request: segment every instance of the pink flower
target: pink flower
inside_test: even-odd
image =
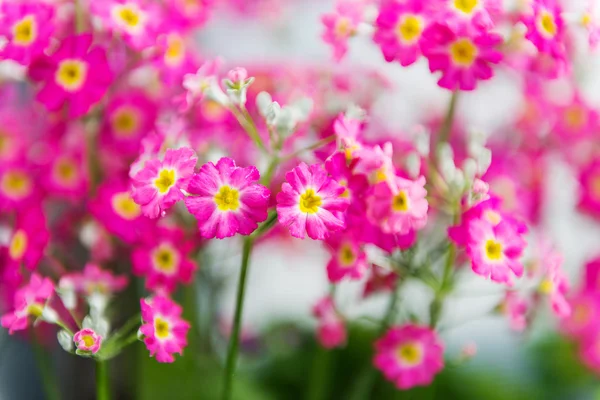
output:
[[[358,25],[362,20],[363,4],[359,1],[337,0],[335,12],[323,15],[321,21],[325,28],[325,30],[321,37],[323,41],[333,47],[335,61],[340,61],[346,53],[348,49],[347,41],[351,36],[355,35]]]
[[[152,3],[140,0],[111,0],[100,3],[92,1],[91,6],[92,12],[101,18],[103,23],[114,33],[119,34],[125,42],[135,49],[140,50],[155,44],[155,40],[157,32],[157,27],[160,17],[160,12]]]
[[[341,195],[342,198],[347,198],[350,202],[346,215],[347,223],[351,219],[356,219],[363,220],[365,213],[365,205],[364,196],[369,186],[368,180],[366,176],[355,171],[356,162],[347,163],[347,159],[344,153],[337,152],[326,160],[325,164],[325,168],[332,178],[346,189]]]
[[[64,275],[59,284],[66,278],[72,281],[77,292],[89,297],[95,293],[103,295],[107,295],[117,293],[122,291],[128,286],[128,278],[124,275],[115,275],[110,271],[101,269],[99,265],[91,263],[85,265],[83,272]]]
[[[233,236],[237,233],[244,235],[249,235],[257,228],[257,224],[267,219],[267,210],[271,191],[256,182],[261,178],[258,171],[254,166],[243,168],[237,167],[234,160],[230,158],[221,158],[216,165],[211,162],[204,164],[196,175],[191,179],[188,189],[190,196],[185,199],[185,203],[190,213],[197,218],[201,237],[209,239],[215,237],[219,239]]]
[[[153,225],[152,221],[143,215],[141,207],[134,201],[128,186],[125,182],[119,181],[107,181],[98,187],[96,198],[92,200],[89,204],[90,211],[106,229],[108,231],[130,245],[142,237],[150,231]]]
[[[160,71],[160,75],[163,82],[168,85],[180,85],[185,74],[192,73],[196,70],[197,66],[189,45],[186,39],[179,31],[179,26],[173,25],[166,33],[158,37],[158,44],[159,52],[154,63]]]
[[[341,281],[346,277],[352,280],[360,279],[364,274],[368,268],[368,266],[366,254],[359,243],[351,232],[346,232],[343,234],[336,234],[331,236],[325,241],[331,254],[331,258],[327,266],[327,272],[330,282],[335,283]]]
[[[54,8],[48,4],[41,2],[6,2],[0,6],[0,14],[2,17],[2,24],[0,24],[0,36],[4,36],[8,41],[0,52],[0,58],[5,59],[12,59],[24,65],[28,65],[36,57],[42,54],[47,47],[54,31],[53,16],[54,12]]]
[[[510,326],[514,331],[521,332],[525,330],[527,326],[527,316],[528,306],[526,301],[520,297],[519,297],[517,293],[512,291],[507,291],[504,299],[499,308],[502,313],[505,314],[509,321]]]
[[[582,169],[579,176],[580,190],[578,208],[587,213],[597,218],[600,218],[600,159],[595,159],[588,165]]]
[[[396,286],[398,275],[393,271],[389,271],[377,265],[373,264],[372,263],[371,272],[365,284],[363,292],[363,297],[365,298],[375,293],[386,291],[392,291]]]
[[[480,28],[488,28],[493,26],[492,16],[499,14],[502,9],[502,0],[434,0],[430,1],[429,10],[436,15],[437,20],[442,21],[459,22],[464,21],[468,22],[472,21],[474,25]]]
[[[435,331],[427,327],[410,324],[394,327],[375,343],[376,353],[374,360],[374,365],[381,370],[386,378],[394,383],[400,389],[407,389],[417,386],[424,386],[430,384],[433,380],[434,376],[442,370],[444,366],[443,352],[444,348]]]
[[[173,0],[168,2],[169,10],[169,16],[174,16],[176,22],[181,26],[185,27],[189,26],[195,28],[202,26],[209,18],[212,7],[215,2],[214,0],[196,0],[192,1],[186,0]]]
[[[600,331],[600,300],[595,293],[583,292],[577,294],[569,300],[570,305],[572,310],[571,314],[561,320],[560,328],[567,335],[576,339],[584,339]]]
[[[337,138],[338,144],[345,152],[345,158],[352,159],[352,153],[362,147],[358,139],[358,137],[362,128],[362,123],[360,120],[347,117],[343,114],[340,114],[335,120],[333,128]],[[335,155],[331,157],[337,156]]]
[[[597,373],[600,373],[600,331],[598,331],[583,340],[583,342],[580,346],[579,354],[581,359],[585,365]]]
[[[313,314],[318,320],[317,337],[320,344],[325,348],[329,349],[341,346],[346,342],[346,338],[347,336],[344,321],[335,309],[333,301],[330,296],[326,296],[318,301],[317,303],[313,308]]]
[[[496,282],[512,285],[511,273],[518,277],[523,275],[523,266],[520,261],[521,256],[526,244],[521,235],[508,223],[504,221],[495,226],[483,220],[473,220],[469,225],[469,231],[470,241],[467,247],[467,253],[472,263],[473,271],[477,274]]]
[[[282,186],[282,190],[277,196],[277,210],[279,222],[288,228],[292,236],[303,239],[307,233],[310,238],[317,240],[324,240],[333,232],[341,231],[345,228],[344,213],[349,204],[348,198],[341,197],[346,189],[327,176],[326,172],[318,163],[310,166],[301,163],[286,174],[286,181]]]
[[[160,295],[154,297],[149,300],[141,299],[140,302],[142,317],[142,325],[139,330],[144,337],[143,341],[150,352],[150,356],[155,357],[158,362],[165,363],[171,363],[175,361],[173,356],[176,352],[181,355],[187,344],[186,336],[190,328],[190,324],[181,318],[182,310],[180,306],[168,298]]]
[[[75,149],[56,153],[48,167],[47,176],[45,182],[47,190],[52,194],[74,201],[79,199],[83,195],[87,193],[88,187],[88,171],[85,158],[82,153],[84,149]]]
[[[62,41],[58,49],[50,56],[42,56],[33,61],[29,69],[29,75],[34,81],[43,81],[43,86],[37,95],[37,100],[41,102],[51,111],[59,110],[68,101],[70,118],[75,118],[84,114],[103,97],[112,80],[112,76],[106,58],[106,54],[103,48],[96,47],[87,52],[93,40],[90,33],[77,36],[71,36]]]
[[[420,45],[420,40],[428,22],[424,10],[424,5],[422,1],[418,0],[410,0],[402,3],[393,1],[383,3],[376,21],[376,29],[373,40],[380,46],[385,59],[389,62],[396,60],[403,66],[408,66],[414,63],[418,59],[421,54]]]
[[[41,316],[47,302],[54,292],[54,286],[51,280],[47,278],[43,278],[36,273],[33,273],[28,284],[19,289],[15,294],[14,303],[14,311],[4,314],[1,319],[1,325],[9,330],[9,333],[12,334],[16,331],[26,329],[28,324],[28,317],[32,316],[37,319]]]
[[[426,199],[427,192],[424,187],[426,178],[422,177],[413,181],[396,176],[392,179],[393,185],[391,185],[387,182],[380,182],[374,186],[371,193],[367,198],[367,215],[370,221],[380,227],[386,233],[399,234],[403,235],[423,228],[427,222],[428,203]]]
[[[38,193],[38,189],[34,181],[34,174],[31,168],[25,164],[18,161],[13,163],[4,163],[0,164],[0,211],[15,210],[32,204],[37,197]]]
[[[184,240],[184,232],[179,229],[158,228],[154,231],[148,232],[145,239],[132,253],[133,273],[138,276],[146,276],[145,287],[151,291],[163,291],[170,292],[174,291],[178,283],[190,283],[196,265],[187,257],[192,248],[191,243]]]
[[[552,110],[559,116],[553,131],[563,143],[570,145],[577,140],[588,138],[595,133],[598,127],[598,113],[584,101],[580,95],[576,93],[572,101],[568,105],[560,107],[556,110]]]
[[[42,209],[39,206],[21,210],[17,214],[16,224],[10,238],[8,249],[8,263],[14,265],[18,270],[22,265],[29,270],[35,270],[43,256],[50,237],[46,223],[46,218]]]
[[[493,77],[493,71],[490,64],[498,64],[502,58],[502,54],[496,49],[502,42],[502,37],[497,34],[478,29],[469,23],[464,22],[452,27],[441,23],[434,23],[424,32],[421,44],[422,53],[428,58],[431,72],[441,71],[442,76],[438,82],[439,86],[451,90],[461,90],[470,91],[476,88],[478,80],[487,80]]]
[[[549,242],[544,241],[539,244],[540,261],[542,269],[541,274],[542,278],[537,289],[540,293],[549,297],[552,309],[555,314],[560,317],[567,317],[571,312],[571,308],[565,297],[569,290],[569,281],[562,269],[563,259],[562,254],[556,251]]]
[[[592,260],[586,263],[585,268],[585,272],[583,286],[583,291],[588,291],[592,293],[600,293],[600,257],[597,257]]]
[[[141,206],[143,214],[151,218],[155,218],[164,215],[165,211],[178,201],[184,198],[183,190],[187,190],[187,187],[192,177],[197,160],[195,153],[191,148],[181,148],[176,150],[168,149],[162,162],[156,158],[145,162],[143,169],[136,174],[132,179],[133,191],[132,195],[135,202]]]
[[[73,340],[77,348],[76,352],[80,355],[84,355],[95,354],[100,350],[103,338],[93,330],[88,328],[86,328],[74,333]]]
[[[522,21],[527,28],[526,38],[534,44],[541,53],[545,53],[556,59],[561,59],[565,58],[565,47],[563,42],[565,33],[565,25],[561,15],[562,11],[559,4],[556,0],[532,0],[532,13],[527,13],[522,16]]]

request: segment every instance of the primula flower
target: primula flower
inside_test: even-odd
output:
[[[174,356],[175,353],[182,354],[183,350],[187,345],[187,334],[190,328],[190,324],[181,318],[182,308],[174,302],[168,298],[163,296],[156,296],[149,300],[141,299],[140,302],[142,317],[142,325],[139,332],[143,335],[143,340],[150,352],[150,356],[155,357],[158,362],[165,363],[171,363],[175,361]]]
[[[595,292],[600,293],[600,257],[598,257],[586,263],[585,268],[585,272],[583,286],[583,291]]]
[[[569,299],[569,303],[572,311],[568,316],[562,319],[560,326],[561,330],[567,335],[576,339],[584,339],[600,331],[600,300],[596,293],[582,292]]]
[[[361,145],[358,139],[361,129],[362,122],[358,119],[347,117],[342,112],[336,119],[333,126],[334,132],[337,138],[338,144],[345,152],[346,158],[351,159],[353,152],[361,148]]]
[[[128,186],[125,182],[119,181],[108,181],[98,187],[96,198],[92,200],[89,204],[90,211],[105,228],[108,231],[127,243],[133,243],[150,231],[153,225],[152,221],[143,215],[141,207],[134,201]]]
[[[467,253],[472,263],[473,271],[478,274],[493,281],[510,285],[512,284],[511,273],[518,277],[522,276],[524,268],[520,261],[521,256],[526,244],[521,235],[508,223],[504,221],[494,226],[484,220],[473,220],[469,225],[469,231],[470,241],[467,247]]]
[[[391,1],[383,4],[379,12],[376,22],[376,30],[373,39],[380,46],[386,62],[399,61],[402,66],[408,66],[414,63],[418,59],[421,54],[420,45],[420,40],[424,31],[427,26],[427,16],[424,11],[424,3],[420,0],[409,0],[405,2],[397,2]]]
[[[45,182],[48,192],[54,195],[67,198],[73,200],[77,200],[88,191],[88,170],[85,161],[86,161],[82,153],[83,149],[78,149],[73,151],[58,152],[49,165]]]
[[[517,332],[521,332],[525,330],[527,326],[527,316],[528,306],[527,302],[516,293],[512,291],[507,291],[502,302],[498,307],[500,312],[508,317],[510,328]]]
[[[321,21],[325,28],[325,30],[321,37],[325,43],[327,43],[333,47],[335,61],[340,61],[346,53],[348,49],[348,39],[355,34],[359,24],[362,20],[363,4],[357,1],[338,0],[336,4],[335,12],[323,15]]]
[[[155,44],[155,39],[157,31],[157,25],[160,17],[159,10],[154,7],[152,3],[140,0],[111,0],[104,2],[91,2],[91,8],[93,13],[101,18],[103,23],[113,32],[122,36],[124,41],[136,50],[140,50]]]
[[[42,56],[33,61],[29,69],[29,75],[34,81],[43,81],[43,86],[37,95],[37,100],[44,104],[51,111],[59,110],[65,103],[69,103],[69,117],[75,118],[87,113],[89,109],[103,97],[112,80],[112,76],[107,62],[105,50],[97,46],[88,52],[93,39],[91,33],[77,36],[71,36],[62,41],[58,49],[50,56]]]
[[[444,348],[435,331],[429,328],[412,324],[407,324],[402,326],[393,327],[381,338],[375,343],[376,353],[374,360],[374,365],[381,370],[386,378],[391,381],[400,389],[407,389],[417,386],[425,386],[432,382],[436,374],[440,372],[444,366],[443,352]]]
[[[26,164],[19,162],[15,162],[2,165],[0,165],[0,210],[15,210],[32,203],[35,199],[38,191],[34,182],[33,170]]]
[[[563,143],[571,145],[574,141],[581,139],[586,138],[595,133],[598,127],[598,113],[583,100],[580,94],[575,94],[573,99],[568,105],[560,107],[554,111],[558,117],[556,124],[553,131]]]
[[[77,348],[76,353],[79,355],[87,355],[96,354],[100,350],[103,338],[92,329],[86,328],[74,333],[73,340]]]
[[[396,287],[396,283],[398,279],[398,275],[394,271],[390,271],[372,263],[371,272],[365,284],[363,292],[363,297],[367,297],[375,293],[383,291],[392,291]]]
[[[186,91],[180,110],[182,112],[188,111],[194,105],[197,100],[202,100],[205,96],[209,99],[213,100],[220,104],[228,104],[228,98],[219,86],[218,79],[218,74],[222,61],[217,59],[204,62],[194,74],[190,73],[185,75],[183,81],[183,86]]]
[[[344,153],[338,152],[327,159],[325,163],[325,168],[332,178],[345,188],[345,190],[340,197],[346,198],[351,202],[346,212],[347,222],[351,219],[364,219],[366,204],[365,206],[364,196],[369,186],[367,177],[363,174],[355,173],[355,168],[356,162],[347,163],[346,157]]]
[[[421,229],[427,224],[427,219],[428,203],[426,199],[427,192],[424,187],[426,178],[422,177],[413,181],[396,176],[391,187],[388,182],[380,182],[373,187],[372,192],[367,198],[367,214],[370,221],[380,227],[385,233],[400,234],[404,235],[412,231],[416,231]]]
[[[16,331],[26,329],[28,324],[28,317],[32,316],[37,319],[41,317],[47,302],[54,292],[54,285],[50,279],[42,277],[36,273],[33,273],[28,284],[18,290],[15,295],[14,302],[14,311],[8,313],[2,316],[1,321],[1,325],[9,330],[9,333],[12,334]]]
[[[565,56],[565,49],[563,41],[565,33],[565,25],[561,15],[562,11],[557,0],[533,0],[532,5],[532,12],[523,15],[522,21],[527,28],[526,38],[534,44],[541,53],[545,53],[556,59],[563,59]]]
[[[313,314],[318,320],[317,337],[320,344],[325,348],[329,349],[341,346],[346,342],[347,335],[344,320],[336,311],[334,305],[333,300],[330,296],[326,296],[318,301],[316,305],[313,308]]]
[[[77,292],[89,297],[95,294],[110,295],[124,290],[128,284],[128,278],[124,275],[115,275],[110,271],[101,269],[99,265],[91,263],[87,263],[82,272],[69,275],[74,282],[75,289]]]
[[[196,29],[209,19],[211,9],[214,3],[214,0],[173,0],[169,2],[169,14],[170,16],[174,14],[174,18],[177,23],[184,26],[184,27],[188,25]]]
[[[578,207],[583,211],[597,218],[600,218],[600,159],[595,159],[588,166],[584,167],[579,176],[580,188],[579,200]]]
[[[46,223],[46,218],[42,209],[38,206],[18,211],[15,227],[10,237],[8,248],[8,262],[13,265],[18,269],[22,266],[30,270],[35,270],[44,253],[50,237]]]
[[[478,80],[487,80],[493,77],[493,71],[490,64],[498,64],[502,59],[502,53],[496,49],[502,42],[502,35],[478,29],[469,23],[463,23],[452,26],[440,23],[434,23],[424,32],[421,42],[422,53],[428,58],[431,72],[441,71],[442,76],[438,82],[439,86],[451,90],[461,90],[470,91],[476,88]]]
[[[347,277],[353,280],[360,279],[364,274],[368,268],[368,264],[366,254],[352,232],[346,232],[343,234],[338,234],[332,235],[325,241],[331,254],[331,258],[327,266],[327,274],[330,282],[334,283],[338,282]]]
[[[151,218],[155,218],[164,215],[165,211],[178,201],[184,198],[182,190],[186,190],[189,182],[192,177],[197,160],[195,153],[191,148],[181,148],[176,150],[172,149],[167,150],[162,162],[156,158],[145,162],[143,169],[136,174],[132,179],[133,191],[132,195],[135,202],[141,206],[143,214]]]
[[[287,181],[283,183],[281,192],[277,196],[277,210],[279,222],[288,228],[292,236],[303,239],[307,233],[310,238],[317,240],[324,240],[333,232],[341,231],[345,228],[344,213],[350,201],[342,196],[346,189],[334,180],[328,177],[326,172],[318,163],[310,166],[301,163],[285,175]]]
[[[185,203],[190,213],[194,215],[198,220],[200,235],[204,238],[210,239],[215,237],[219,239],[232,236],[236,234],[249,235],[257,228],[257,224],[267,219],[267,211],[270,195],[269,189],[257,183],[260,178],[258,170],[254,166],[243,168],[237,167],[234,160],[230,158],[221,158],[216,165],[211,162],[204,164],[190,182],[188,189],[190,196],[185,199]]]
[[[429,2],[429,11],[435,15],[437,20],[441,21],[443,20],[472,21],[474,25],[480,28],[489,28],[493,25],[492,16],[500,13],[502,9],[502,0],[434,0]]]
[[[0,51],[0,59],[12,59],[24,65],[30,64],[31,60],[42,54],[48,46],[54,30],[53,18],[54,12],[54,8],[48,4],[41,2],[5,2],[0,7],[0,16],[2,16],[2,22],[0,25],[0,37],[5,37],[8,41]]]
[[[544,241],[539,244],[539,248],[541,268],[540,274],[542,278],[537,289],[540,293],[549,297],[552,309],[555,314],[560,317],[567,317],[571,312],[571,308],[565,297],[569,289],[569,281],[562,269],[563,259],[562,255],[551,246],[550,242]]]
[[[174,26],[172,30],[158,37],[158,43],[159,53],[155,61],[155,65],[159,68],[162,81],[168,85],[177,85],[181,84],[184,74],[195,72],[196,64],[193,58],[186,40],[182,34],[178,32],[178,26]]]
[[[146,277],[145,285],[148,290],[172,292],[178,283],[190,283],[195,267],[194,263],[187,257],[192,248],[192,244],[184,240],[184,231],[177,229],[157,228],[155,232],[150,232],[143,242],[132,251],[133,274]]]

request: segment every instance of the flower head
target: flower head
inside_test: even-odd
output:
[[[161,295],[153,297],[149,300],[141,299],[140,302],[142,317],[142,325],[139,330],[143,336],[143,340],[151,354],[158,362],[165,363],[171,363],[175,361],[174,356],[175,353],[182,354],[183,350],[187,345],[187,334],[190,328],[190,324],[181,318],[182,308],[170,299]]]
[[[271,191],[256,182],[260,179],[259,171],[254,167],[238,168],[232,158],[221,158],[216,165],[211,162],[204,164],[190,182],[188,189],[190,196],[185,199],[185,203],[188,209],[198,220],[200,233],[203,238],[216,238],[220,239],[232,236],[236,234],[249,235],[257,228],[257,224],[267,219],[267,209]]]
[[[470,24],[465,22],[452,26],[435,22],[423,34],[421,50],[428,59],[431,72],[441,71],[442,75],[438,82],[439,86],[451,90],[461,90],[470,91],[476,88],[478,80],[488,80],[494,75],[490,64],[498,64],[502,58],[502,54],[496,49],[502,42],[502,37],[497,34],[478,29]]]
[[[19,289],[15,294],[14,303],[14,310],[2,316],[1,321],[1,325],[9,330],[9,333],[12,334],[16,331],[26,329],[28,325],[28,319],[30,315],[36,319],[41,317],[48,301],[54,292],[54,285],[49,278],[44,278],[36,273],[33,273],[28,284]]]
[[[0,210],[4,211],[9,210],[15,210],[32,204],[38,197],[39,191],[38,187],[34,184],[34,170],[28,165],[22,162],[16,161],[15,162],[0,164]]]
[[[579,176],[580,188],[580,196],[578,206],[581,210],[597,218],[600,218],[600,159],[594,160],[582,169]]]
[[[151,218],[156,218],[164,214],[165,210],[169,208],[178,201],[184,198],[183,190],[187,190],[188,183],[192,177],[197,160],[195,153],[191,148],[181,148],[176,150],[170,149],[167,150],[163,160],[153,159],[146,162],[142,170],[135,174],[132,180],[134,201],[142,207],[143,214]]]
[[[105,50],[99,47],[95,47],[90,51],[88,51],[92,42],[92,34],[84,34],[77,36],[71,36],[62,41],[58,49],[50,56],[42,56],[33,61],[29,69],[29,75],[34,80],[43,82],[43,86],[37,95],[37,100],[44,104],[50,111],[55,111],[61,108],[65,103],[69,103],[69,117],[75,118],[84,114],[97,102],[103,97],[112,80],[112,75],[107,62]]]
[[[346,53],[348,49],[347,43],[349,38],[355,34],[359,24],[362,20],[363,4],[357,1],[340,0],[336,2],[336,8],[335,12],[323,15],[321,19],[325,29],[322,35],[323,41],[333,47],[335,61],[340,61]]]
[[[333,299],[327,296],[318,301],[316,305],[313,308],[313,314],[318,320],[317,338],[320,344],[324,347],[329,349],[341,346],[346,342],[346,330],[343,318],[339,315],[334,306]]]
[[[103,338],[93,330],[88,328],[86,328],[74,333],[73,340],[77,348],[76,353],[79,355],[89,355],[96,354],[100,350]]]
[[[600,331],[600,300],[596,293],[584,292],[580,292],[568,300],[571,307],[572,312],[561,321],[560,327],[563,332],[569,336],[578,339],[584,339]]]
[[[368,264],[366,254],[357,240],[355,235],[350,232],[346,232],[342,234],[335,234],[329,237],[326,241],[328,249],[331,254],[331,258],[327,266],[327,274],[330,282],[338,282],[347,277],[353,280],[360,279],[364,274],[368,268]]]
[[[297,167],[286,174],[286,181],[282,186],[282,190],[277,196],[277,205],[278,219],[281,224],[288,227],[292,236],[304,239],[306,232],[310,238],[317,240],[324,240],[333,232],[340,231],[345,228],[344,213],[349,204],[348,199],[342,196],[346,189],[334,180],[328,177],[326,171],[318,164],[309,166],[301,162]]]
[[[18,269],[21,265],[30,270],[35,270],[39,262],[42,258],[50,237],[46,223],[46,218],[43,211],[40,207],[32,207],[19,211],[14,229],[10,237],[8,248],[8,262],[13,265]]]
[[[507,291],[503,300],[499,307],[499,310],[508,317],[510,328],[517,332],[523,332],[527,327],[527,317],[528,303],[515,292],[511,291]]]
[[[417,386],[424,386],[432,382],[435,375],[443,369],[444,365],[443,353],[444,348],[435,331],[427,327],[410,324],[391,328],[386,334],[375,343],[376,353],[374,360],[374,365],[383,372],[384,376],[395,384],[399,389],[407,389]]]
[[[522,21],[527,28],[526,38],[534,44],[540,52],[545,53],[556,58],[563,58],[565,51],[563,40],[565,33],[565,25],[561,15],[562,11],[557,0],[532,0],[532,12],[523,15]]]

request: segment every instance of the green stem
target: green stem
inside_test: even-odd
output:
[[[34,328],[31,328],[30,331],[32,340],[31,341],[37,363],[38,369],[40,373],[46,398],[49,400],[60,400],[61,397],[54,373],[53,374],[54,369],[51,365],[51,360],[37,340]]]
[[[298,150],[289,155],[285,156],[282,161],[287,161],[295,158],[304,152],[314,150],[324,146],[332,142],[336,139],[336,135],[331,135],[318,141],[304,148]]]
[[[96,360],[96,394],[97,392],[96,400],[110,400],[110,391],[108,374],[107,361]]]
[[[353,386],[353,389],[350,396],[349,395],[350,400],[356,400],[371,399],[371,393],[377,377],[377,370],[373,368],[370,362],[365,365],[365,366],[356,382]],[[378,333],[378,337],[382,335],[389,327],[393,323],[399,300],[399,286],[393,292],[385,315],[381,322]]]
[[[111,335],[111,339],[118,339],[124,336],[128,333],[134,328],[138,328],[141,324],[141,314],[139,313],[131,317],[116,331]],[[137,335],[137,329],[136,332]]]
[[[332,361],[333,352],[317,344],[317,352],[314,359],[311,376],[309,389],[307,393],[307,400],[322,400],[327,398],[327,392]]]
[[[235,373],[237,358],[239,350],[239,340],[241,329],[241,324],[244,301],[247,276],[250,256],[253,245],[253,236],[246,236],[244,241],[241,268],[237,291],[236,305],[235,312],[228,350],[225,371],[222,400],[231,400],[233,384],[233,380]]]
[[[269,185],[278,166],[281,160],[277,156],[273,156],[267,168],[266,172],[263,176],[260,182],[264,185]]]
[[[456,256],[456,247],[454,244],[450,244],[444,268],[441,282],[439,288],[435,293],[434,298],[430,306],[430,324],[432,328],[436,327],[440,318],[443,306],[443,302],[450,288],[452,272]]]
[[[458,96],[459,91],[454,91],[452,94],[449,107],[446,116],[442,125],[439,132],[438,141],[438,146],[444,143],[447,143],[450,137],[451,132],[455,115]]]
[[[248,135],[255,144],[262,152],[266,153],[268,152],[261,138],[257,128],[251,116],[245,109],[241,111],[237,108],[237,106],[232,104],[229,108],[232,113],[236,118],[239,124],[244,128]]]

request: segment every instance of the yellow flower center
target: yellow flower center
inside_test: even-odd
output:
[[[122,218],[126,220],[133,220],[137,218],[141,215],[141,207],[134,202],[129,192],[120,192],[112,196],[111,203],[114,211]]]
[[[497,241],[492,239],[488,239],[485,245],[485,249],[486,255],[488,259],[493,261],[497,261],[501,259],[503,255],[503,247],[501,243]]]
[[[113,132],[115,133],[117,137],[126,138],[132,136],[137,130],[139,125],[137,112],[133,109],[129,107],[122,107],[113,114],[111,118],[111,124]]]
[[[471,14],[477,6],[479,2],[479,0],[454,0],[454,7],[458,10],[466,14]]]
[[[156,317],[154,321],[155,335],[160,339],[164,339],[168,337],[170,333],[170,327],[169,322],[159,317]]]
[[[345,179],[341,179],[338,183],[345,188],[344,192],[339,196],[342,198],[350,198],[351,196],[351,194],[347,186],[348,184],[347,180]]]
[[[61,61],[58,67],[55,77],[57,84],[67,91],[72,92],[78,91],[83,85],[86,79],[88,67],[86,63],[82,61],[74,59],[66,59]]]
[[[20,171],[8,171],[3,175],[0,183],[0,187],[3,193],[9,197],[16,199],[20,199],[25,197],[30,194],[33,186],[30,178],[24,173]]]
[[[464,38],[458,40],[451,44],[450,49],[450,54],[452,59],[454,63],[460,66],[467,67],[471,66],[474,62],[476,58],[477,54],[477,48],[473,42],[470,39]]]
[[[236,211],[239,207],[239,191],[235,189],[228,186],[222,186],[214,197],[214,200],[219,210],[224,211]]]
[[[409,207],[409,200],[406,192],[401,190],[398,194],[393,197],[392,203],[392,207],[393,211],[400,212],[404,212],[408,211]]]
[[[179,65],[182,61],[184,57],[185,51],[185,45],[182,37],[176,34],[170,34],[167,38],[167,48],[164,57],[165,63],[170,66],[175,66]]]
[[[9,249],[9,253],[10,257],[14,260],[20,260],[23,256],[27,248],[28,243],[28,239],[27,235],[24,230],[20,229],[15,232],[12,238]]]
[[[547,279],[542,280],[538,288],[539,292],[543,294],[548,295],[554,292],[555,286],[553,282],[549,279],[545,278]]]
[[[12,31],[13,33],[13,44],[20,46],[28,46],[36,39],[37,35],[37,24],[35,20],[32,15],[28,15],[13,25]]]
[[[153,251],[153,255],[154,265],[156,269],[164,273],[168,274],[172,274],[176,269],[179,257],[174,248],[167,244],[162,244],[157,248]]]
[[[83,335],[81,338],[81,339],[86,347],[90,347],[94,345],[95,343],[93,336],[89,335]]]
[[[573,105],[565,109],[564,113],[564,117],[567,124],[571,129],[576,130],[583,127],[587,122],[587,114],[583,108],[577,105]]]
[[[409,14],[402,17],[397,26],[396,30],[397,36],[399,40],[405,43],[414,43],[420,37],[423,30],[423,20],[419,17],[415,15]]]
[[[347,37],[351,35],[353,30],[351,21],[347,18],[346,17],[342,17],[340,18],[339,18],[336,24],[334,29],[335,35],[339,38],[343,38]]]
[[[540,14],[538,21],[538,29],[541,31],[542,35],[548,38],[553,38],[557,34],[558,28],[555,21],[554,16],[549,12],[545,11]]]
[[[132,33],[139,30],[139,28],[143,21],[143,16],[141,10],[134,4],[126,4],[124,5],[115,7],[112,14],[117,23],[127,30],[128,32]]]
[[[161,194],[167,193],[175,183],[176,179],[175,178],[175,171],[171,169],[161,169],[158,176],[154,182],[156,187]]]
[[[383,182],[387,180],[387,175],[384,168],[382,167],[375,172],[374,183],[378,183]]]
[[[53,175],[57,181],[65,185],[65,186],[69,186],[77,182],[78,172],[77,166],[73,160],[68,158],[62,158],[55,163],[53,170]]]
[[[34,303],[27,306],[27,314],[33,316],[37,318],[41,317],[42,313],[43,313],[44,305],[39,303]]]
[[[352,248],[349,244],[345,244],[340,248],[339,255],[339,259],[342,266],[346,266],[348,267],[353,265],[356,259],[356,256]]]
[[[318,212],[319,208],[322,204],[322,200],[320,196],[318,196],[312,188],[309,188],[300,196],[299,207],[302,213],[306,213],[313,214]]]
[[[423,351],[422,346],[416,343],[409,342],[400,345],[397,349],[397,355],[400,360],[404,365],[413,366],[418,364],[422,362],[423,356]]]
[[[583,14],[581,18],[581,23],[585,28],[589,27],[592,22],[592,15],[588,12],[587,12]]]

